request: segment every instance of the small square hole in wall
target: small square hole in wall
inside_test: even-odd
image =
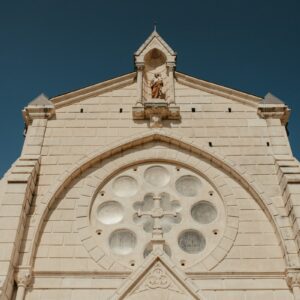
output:
[[[80,113],[84,113],[82,112],[84,111],[82,107],[80,110]]]
[[[209,142],[209,147],[213,147],[212,142]]]
[[[268,142],[266,142],[267,147],[271,146],[270,145],[270,143]]]
[[[192,113],[193,112],[196,112],[196,108],[192,107],[194,108],[191,108]]]
[[[121,114],[123,112],[123,108],[120,108],[119,111]]]
[[[230,114],[232,111],[232,110],[229,106],[228,111]]]
[[[135,261],[131,260],[133,261],[130,261],[130,266],[133,266],[131,267],[135,266]]]

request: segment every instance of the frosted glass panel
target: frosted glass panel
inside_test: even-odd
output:
[[[115,254],[122,255],[126,255],[132,252],[136,245],[136,238],[135,234],[131,231],[126,229],[122,229],[120,230],[114,231],[111,235],[109,240],[109,244],[112,250]]]
[[[123,218],[124,212],[122,207],[119,202],[113,201],[107,201],[99,206],[97,210],[97,218],[101,223],[106,224],[115,224],[120,222]]]
[[[170,180],[170,175],[167,169],[163,167],[159,166],[152,166],[154,167],[149,167],[145,172],[145,180],[152,185],[158,187],[162,187],[168,184]]]
[[[179,237],[178,242],[179,245],[182,250],[190,254],[193,254],[198,253],[204,249],[206,244],[206,243],[205,239],[201,233],[195,230],[187,230],[183,232],[182,232]]]
[[[201,187],[201,183],[199,179],[197,177],[189,175],[187,175],[179,178],[175,183],[176,189],[181,195],[189,197],[193,197],[197,195],[198,195],[199,191]]]
[[[133,196],[137,193],[138,189],[138,185],[136,180],[133,178],[129,176],[120,176],[114,181],[112,187],[114,194],[120,197],[128,197]]]
[[[217,215],[217,212],[215,207],[210,202],[206,201],[200,201],[193,206],[191,212],[193,219],[199,223],[203,224],[207,224],[212,222],[216,219]]]

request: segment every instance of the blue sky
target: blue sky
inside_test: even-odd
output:
[[[103,1],[87,0],[83,1],[71,0],[39,0],[13,1],[1,1],[0,10],[0,95],[1,106],[0,131],[1,140],[0,155],[0,177],[19,156],[23,142],[23,123],[21,111],[26,104],[42,92],[50,97],[124,74],[133,71],[133,53],[152,31],[154,22],[158,22],[158,31],[178,54],[177,70],[193,76],[263,97],[269,91],[286,102],[292,110],[289,126],[290,139],[294,155],[300,159],[300,101],[299,97],[300,77],[300,1],[253,0],[225,1],[178,0],[168,1],[118,0]]]

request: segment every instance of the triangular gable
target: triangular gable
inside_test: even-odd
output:
[[[128,74],[105,81],[61,95],[54,97],[50,99],[52,101],[46,102],[54,106],[56,109],[62,107],[70,105],[74,103],[82,101],[91,97],[97,96],[109,91],[113,90],[118,89],[131,84],[135,82],[136,73],[130,73]],[[259,97],[223,86],[203,80],[178,72],[175,72],[176,80],[178,83],[194,88],[210,93],[223,97],[231,99],[255,107],[262,103],[263,98]],[[37,99],[35,99],[30,103],[27,105],[36,105],[35,100],[40,99],[38,96]]]
[[[141,266],[127,278],[120,288],[111,296],[110,300],[135,300],[142,299],[146,300],[154,299],[158,300],[162,299],[183,300],[189,300],[193,299],[198,300],[205,300],[204,297],[191,281],[172,261],[165,253],[161,253],[157,254],[152,252]]]
[[[139,48],[135,53],[135,57],[136,56],[142,55],[140,54],[149,46],[151,42],[155,39],[168,51],[170,55],[174,56],[177,54],[174,51],[164,40],[158,33],[155,29],[151,34],[146,40]]]

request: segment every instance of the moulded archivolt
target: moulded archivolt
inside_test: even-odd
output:
[[[124,214],[124,210],[120,203],[115,201],[107,201],[98,206],[97,211],[97,219],[102,223],[107,225],[116,224],[123,220]]]
[[[197,177],[190,175],[186,175],[181,177],[176,181],[175,186],[178,193],[184,196],[191,197],[197,196],[201,187],[201,182]]]
[[[119,176],[119,177],[115,179],[112,185],[112,187],[114,194],[120,197],[129,197],[133,196],[137,193],[138,189],[138,185],[137,180],[130,176]]]
[[[144,175],[145,181],[149,183],[153,186],[157,187],[161,187],[165,186],[169,183],[170,179],[170,174],[168,170],[164,167],[160,166],[152,166],[148,168],[147,168]]]
[[[127,229],[120,229],[111,233],[109,240],[109,245],[111,249],[115,254],[120,255],[127,255],[131,253],[134,249],[136,245],[137,241],[136,235],[131,231]]]

